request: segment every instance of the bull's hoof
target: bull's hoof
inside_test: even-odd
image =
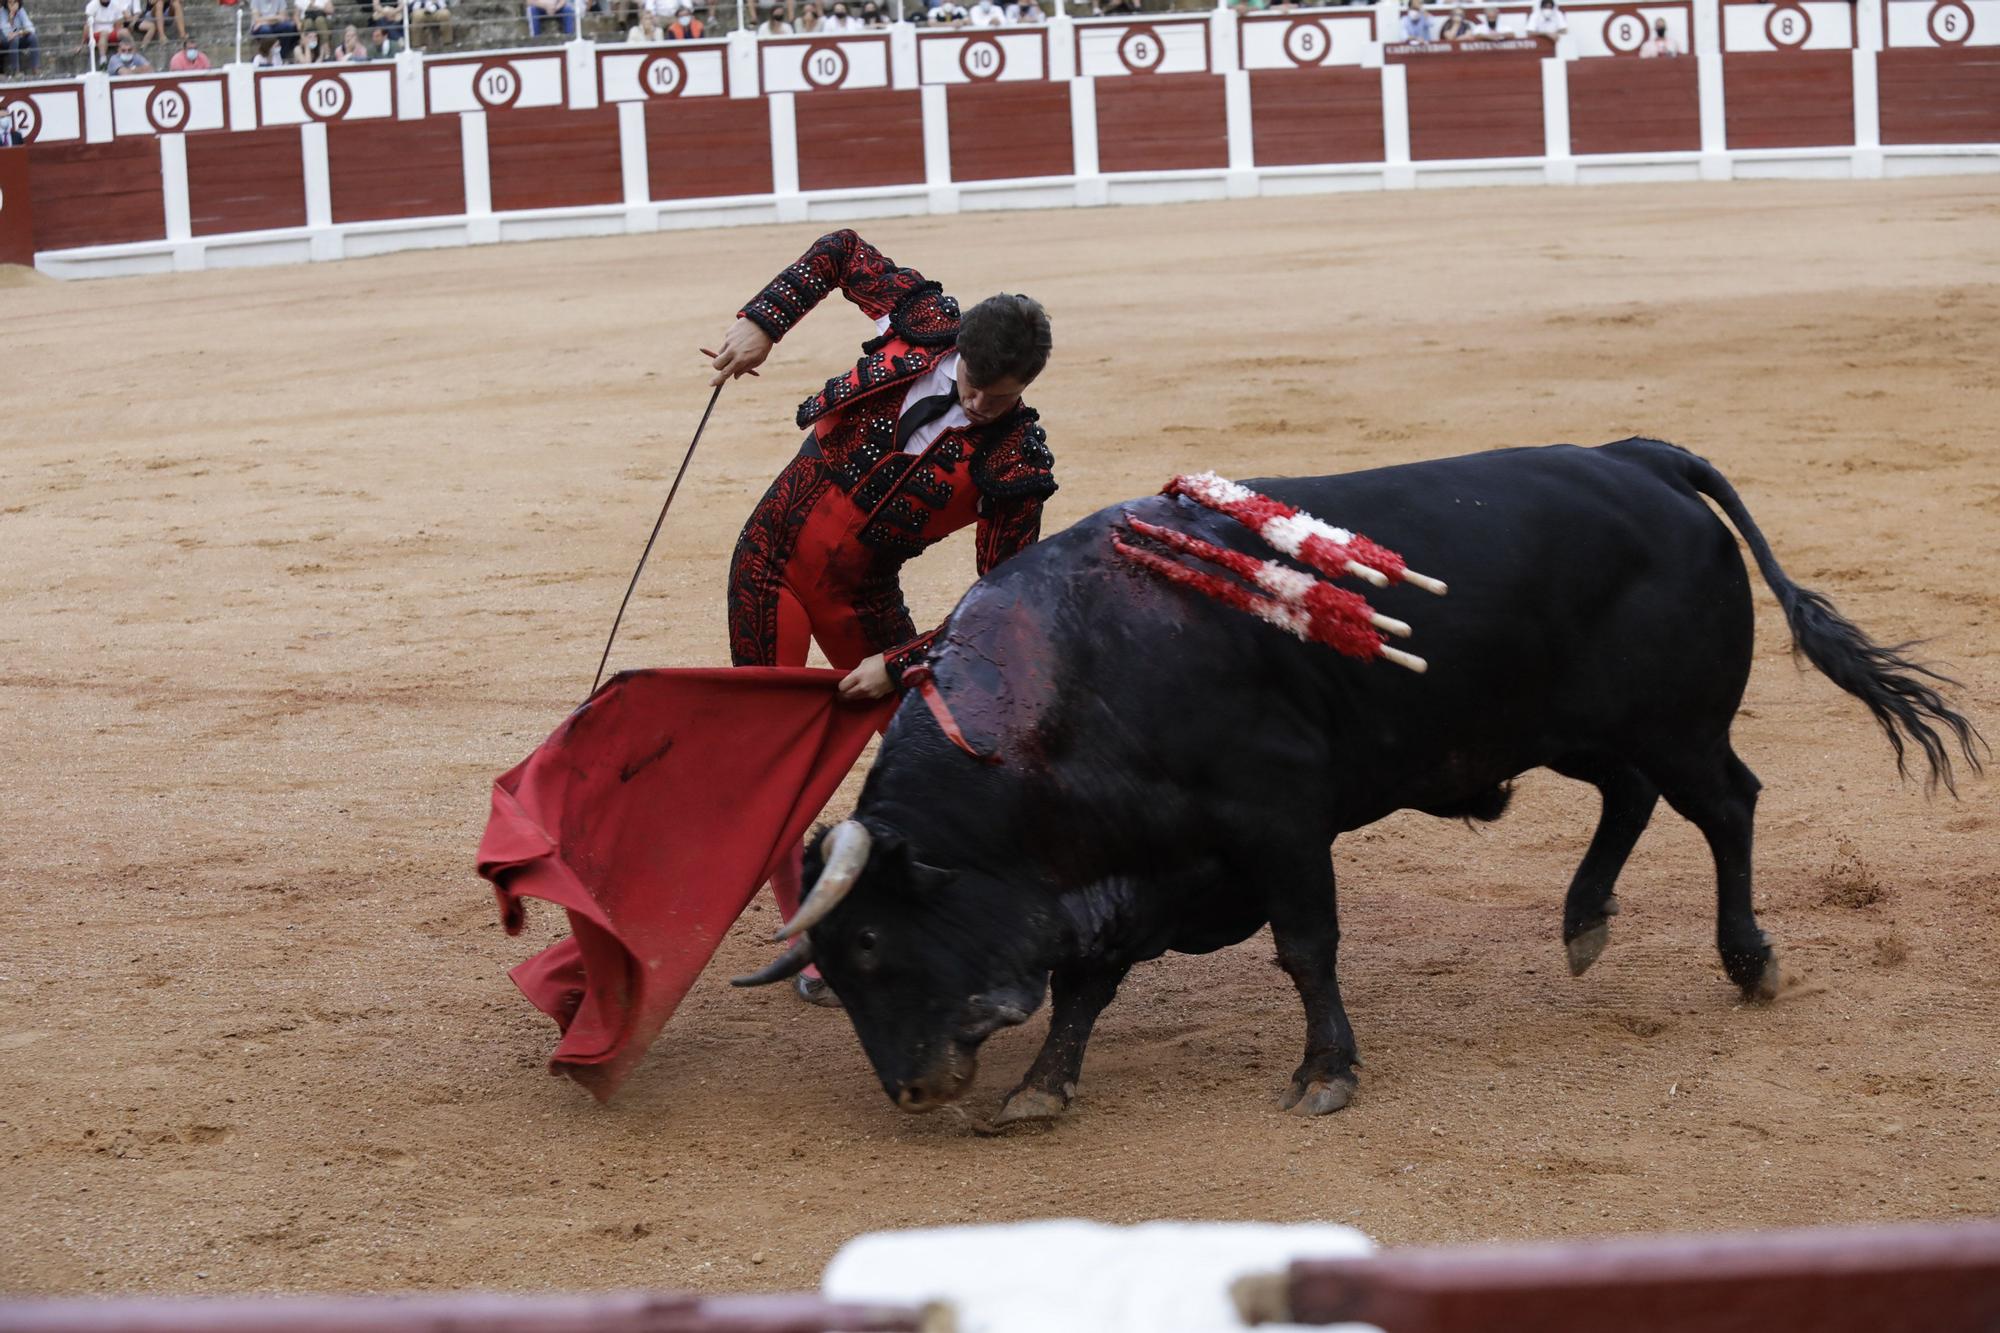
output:
[[[1762,967],[1753,979],[1739,983],[1744,1000],[1751,1003],[1768,1003],[1777,999],[1784,985],[1783,974],[1775,953],[1767,951]]]
[[[1301,1116],[1317,1116],[1331,1113],[1347,1106],[1358,1088],[1358,1081],[1351,1073],[1302,1084],[1296,1081],[1289,1087],[1280,1104],[1282,1109]]]
[[[1574,977],[1582,976],[1601,955],[1609,941],[1609,921],[1599,921],[1566,942],[1565,946],[1570,974]]]
[[[1059,1119],[1067,1110],[1068,1098],[1041,1088],[1023,1086],[1010,1095],[991,1123],[997,1128],[1017,1124],[1035,1122],[1047,1123]]]
[[[843,1003],[820,976],[800,974],[794,981],[795,992],[802,1001],[816,1006],[837,1009],[844,1008]]]

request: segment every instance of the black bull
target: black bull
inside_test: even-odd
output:
[[[1339,935],[1329,846],[1337,836],[1405,807],[1445,817],[1498,818],[1514,776],[1540,766],[1597,786],[1603,799],[1597,830],[1567,892],[1561,933],[1578,974],[1604,949],[1616,877],[1661,798],[1704,833],[1717,869],[1717,943],[1726,975],[1750,998],[1775,995],[1779,968],[1752,909],[1752,831],[1758,780],[1733,751],[1729,732],[1749,674],[1753,634],[1752,592],[1735,540],[1701,497],[1727,515],[1783,607],[1798,652],[1875,714],[1902,762],[1906,743],[1920,748],[1931,780],[1952,781],[1945,729],[1976,771],[1979,735],[1925,680],[1944,680],[1867,637],[1820,596],[1789,581],[1731,485],[1706,461],[1664,442],[1629,440],[1600,447],[1508,450],[1345,475],[1246,483],[1327,520],[1353,525],[1451,586],[1443,601],[1403,586],[1368,593],[1377,610],[1412,623],[1428,675],[1339,657],[1133,566],[1114,553],[1111,537],[1128,513],[1265,557],[1245,528],[1183,500],[1154,496],[1101,511],[1012,559],[965,595],[935,648],[935,680],[970,742],[998,759],[984,764],[953,745],[920,699],[906,701],[888,732],[853,816],[872,835],[865,867],[841,906],[808,933],[810,953],[845,1006],[887,1093],[909,1110],[955,1100],[970,1085],[978,1044],[1054,997],[1047,1042],[1000,1114],[1003,1120],[1056,1116],[1073,1095],[1090,1029],[1131,966],[1172,950],[1197,954],[1240,942],[1267,924],[1306,1010],[1306,1050],[1282,1104],[1311,1115],[1342,1107],[1355,1089],[1355,1043],[1335,979]],[[823,834],[806,863],[809,883],[822,869]]]

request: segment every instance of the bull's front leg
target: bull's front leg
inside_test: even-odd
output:
[[[1009,1096],[993,1122],[998,1125],[1037,1120],[1051,1120],[1061,1116],[1075,1094],[1086,1046],[1095,1021],[1114,996],[1129,968],[1121,965],[1072,965],[1056,969],[1051,976],[1052,1007],[1049,1031],[1040,1051],[1021,1082]]]
[[[1307,1032],[1305,1056],[1281,1101],[1281,1108],[1303,1115],[1322,1115],[1345,1107],[1357,1089],[1355,1042],[1337,984],[1338,925],[1335,880],[1329,856],[1321,851],[1307,864],[1271,884],[1271,923],[1278,959],[1297,987],[1305,1008]]]

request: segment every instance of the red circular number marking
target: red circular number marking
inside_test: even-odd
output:
[[[1164,48],[1156,30],[1151,25],[1135,25],[1120,38],[1116,53],[1129,72],[1137,74],[1154,72],[1164,59]]]
[[[1325,26],[1316,19],[1298,19],[1289,25],[1283,39],[1283,50],[1295,65],[1311,66],[1324,64],[1331,52],[1330,36]]]
[[[1005,67],[1005,51],[996,39],[978,36],[961,45],[959,60],[962,72],[969,80],[982,81],[997,79]]]
[[[1607,48],[1619,55],[1636,55],[1646,41],[1648,30],[1647,19],[1636,9],[1615,9],[1606,14],[1603,30],[1603,41]]]
[[[847,55],[837,46],[816,44],[807,48],[803,65],[804,76],[807,82],[815,88],[836,88],[845,81],[848,71]]]
[[[1953,46],[1965,44],[1972,35],[1974,16],[1970,8],[1959,0],[1942,0],[1931,9],[1928,18],[1928,28],[1932,39],[1940,45]]]
[[[1767,38],[1775,48],[1790,49],[1802,47],[1809,38],[1812,30],[1811,19],[1804,9],[1796,5],[1786,5],[1773,9],[1767,17],[1765,28]]]
[[[42,124],[38,109],[32,100],[22,98],[9,101],[0,98],[0,117],[13,120],[15,129],[24,143],[34,143],[42,129]]]
[[[640,82],[642,89],[648,97],[673,97],[681,95],[687,82],[685,68],[678,56],[671,53],[661,53],[652,56],[643,63],[640,72]]]
[[[161,133],[177,132],[185,127],[190,114],[190,100],[186,91],[176,83],[157,87],[146,97],[145,110],[148,120],[155,130]]]
[[[517,102],[522,92],[523,81],[519,72],[509,61],[488,61],[478,67],[473,80],[473,90],[476,100],[486,108],[510,108]]]
[[[303,89],[302,98],[306,113],[315,120],[328,121],[340,119],[348,108],[351,98],[350,89],[343,79],[329,75],[323,75],[310,80]]]

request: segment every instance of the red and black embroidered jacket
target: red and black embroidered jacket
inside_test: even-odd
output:
[[[955,526],[949,515],[966,507],[953,503],[966,475],[978,490],[976,564],[981,576],[1039,537],[1043,503],[1056,489],[1052,456],[1034,410],[1022,405],[993,423],[948,428],[923,454],[903,453],[895,443],[906,388],[954,350],[959,331],[960,305],[920,273],[894,264],[850,229],[825,234],[746,305],[741,313],[777,341],[835,288],[885,328],[864,346],[856,366],[831,380],[798,408],[797,423],[810,430],[828,476],[867,517],[858,540],[895,559],[908,559],[947,536]],[[927,633],[887,654],[891,677],[900,681],[902,668],[920,660],[932,636]]]
[[[959,330],[959,303],[915,270],[897,266],[850,229],[824,235],[741,311],[777,341],[835,287],[873,319],[889,321],[885,332],[865,344],[859,362],[799,406],[797,424],[810,428],[829,475],[870,518],[859,537],[869,546],[908,558],[947,536],[938,520],[954,499],[952,473],[965,448],[971,449],[971,476],[982,497],[978,518],[977,558],[980,575],[1038,538],[1042,504],[1056,489],[1052,458],[1036,412],[1022,404],[994,423],[948,430],[928,455],[901,454],[895,446],[896,429],[907,386],[953,350]]]

